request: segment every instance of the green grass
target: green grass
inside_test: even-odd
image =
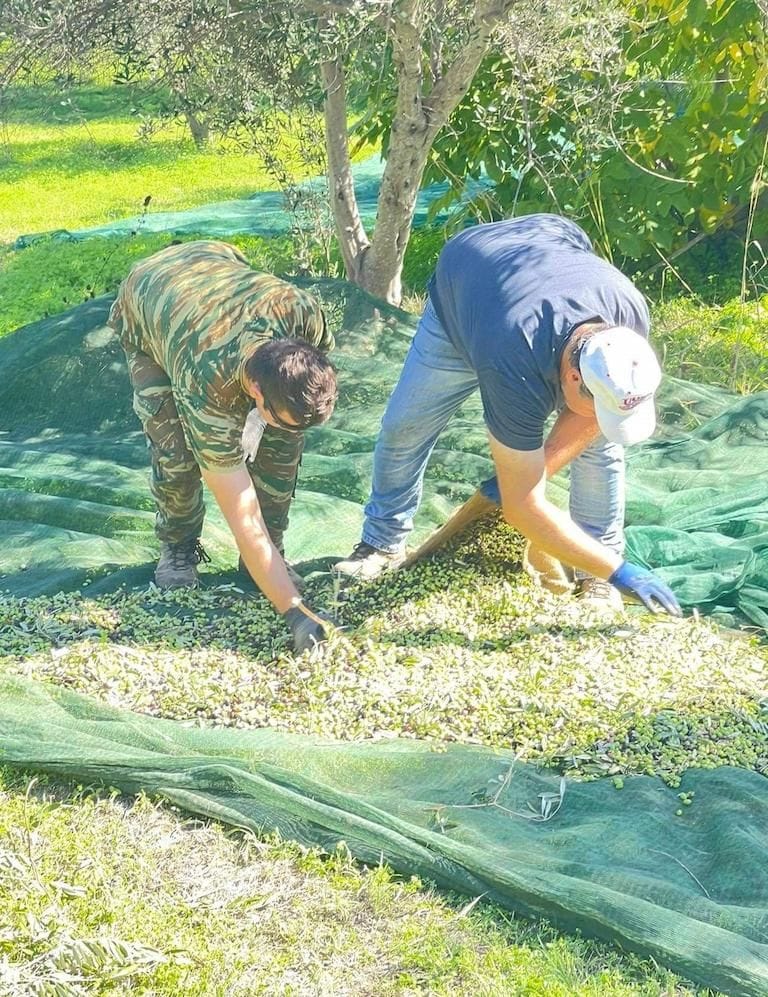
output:
[[[743,394],[768,389],[768,293],[756,299],[741,301],[738,296],[721,304],[704,305],[687,297],[675,298],[656,307],[652,337],[661,356],[663,369],[674,376],[704,384],[717,384]]]
[[[108,293],[114,293],[134,262],[170,244],[172,237],[167,234],[157,233],[115,238],[95,238],[80,242],[62,241],[55,238],[42,240],[23,250],[0,249],[0,332],[1,336],[33,321],[62,312],[93,297]],[[227,239],[242,249],[256,268],[279,273],[292,270],[292,246],[289,238],[266,239],[256,236],[232,236]],[[185,241],[195,237],[190,235],[179,237]]]
[[[134,119],[138,122],[149,116],[162,117],[168,102],[168,95],[162,89],[135,84],[116,84],[108,67],[102,67],[101,71],[93,74],[90,79],[63,83],[55,77],[45,82],[38,71],[36,82],[19,82],[7,88],[3,94],[3,121],[9,123],[62,125],[103,120],[123,120]]]
[[[42,97],[37,90],[13,95],[0,146],[0,241],[9,242],[23,234],[85,227],[139,214],[149,196],[152,211],[173,211],[214,201],[243,197],[258,190],[275,189],[276,185],[257,156],[213,144],[210,149],[198,150],[180,121],[168,121],[158,130],[139,139],[141,119],[130,114],[131,92],[118,86],[75,91],[70,104],[49,99],[41,114]],[[292,156],[289,147],[284,145],[285,156]],[[117,106],[109,115],[110,104]]]
[[[19,124],[8,126],[10,149],[6,144],[0,170],[0,218],[0,239],[7,242],[22,234],[59,229],[82,228],[141,213],[145,200],[150,197],[153,211],[172,211],[208,202],[243,197],[258,190],[274,188],[274,184],[253,155],[198,150],[178,125],[170,125],[161,133],[143,141],[136,138],[137,122],[108,120],[52,126]]]
[[[26,323],[57,313],[100,294],[114,292],[134,261],[169,244],[173,235],[141,233],[140,223],[135,235],[75,242],[66,239],[66,232],[149,212],[172,211],[245,196],[260,190],[275,189],[277,185],[258,155],[243,153],[219,142],[199,151],[179,121],[169,121],[145,138],[138,137],[143,119],[162,106],[162,94],[148,97],[134,88],[111,86],[86,86],[61,95],[26,86],[11,91],[0,146],[0,336]],[[229,240],[244,249],[255,266],[280,273],[292,271],[295,255],[290,239],[231,236]],[[290,133],[276,135],[276,150],[300,180],[314,171],[299,162]],[[59,233],[17,250],[12,245],[20,236],[48,232]],[[136,116],[137,104],[144,117]]]
[[[466,899],[440,895],[418,881],[396,878],[384,867],[365,869],[353,862],[343,847],[329,857],[271,837],[259,839],[212,824],[190,820],[143,797],[131,800],[80,792],[64,797],[52,787],[29,786],[17,780],[0,788],[0,992],[10,994],[149,994],[245,997],[260,995],[404,995],[570,997],[692,995],[696,993],[651,963],[577,937],[564,939],[545,922],[525,922],[483,903],[468,910]]]

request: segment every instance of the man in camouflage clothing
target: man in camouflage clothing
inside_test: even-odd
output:
[[[304,441],[303,429],[327,420],[336,400],[335,372],[324,354],[334,343],[319,305],[312,295],[274,276],[255,272],[235,247],[217,241],[198,241],[169,247],[136,264],[120,288],[109,319],[124,348],[134,393],[133,406],[146,435],[151,455],[151,490],[157,507],[156,530],[163,549],[154,578],[161,589],[197,585],[197,563],[206,556],[199,543],[205,513],[201,477],[213,494],[237,542],[243,564],[292,629],[297,650],[325,637],[324,622],[303,605],[281,551]],[[243,429],[249,421],[250,454],[243,452]]]

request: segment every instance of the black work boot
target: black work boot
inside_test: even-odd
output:
[[[210,562],[210,558],[207,554],[197,538],[174,544],[163,542],[161,556],[155,571],[155,583],[159,589],[165,590],[183,588],[196,588],[199,583],[197,565],[202,562]]]

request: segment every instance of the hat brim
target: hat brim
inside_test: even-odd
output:
[[[596,398],[595,403],[595,412],[597,421],[603,435],[611,442],[627,446],[642,442],[652,436],[656,426],[656,415],[654,399],[650,397],[625,414],[618,413],[601,405]]]

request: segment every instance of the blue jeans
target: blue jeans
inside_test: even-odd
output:
[[[478,386],[477,374],[451,344],[430,302],[428,302],[409,351],[398,382],[388,402],[375,448],[372,490],[365,512],[362,539],[380,551],[393,552],[403,548],[421,500],[424,474],[430,456],[438,437],[456,410]],[[609,443],[602,435],[570,465],[570,514],[574,521],[587,533],[618,553],[623,552],[624,486],[624,454],[621,445]],[[499,501],[495,478],[483,484],[483,492]]]

